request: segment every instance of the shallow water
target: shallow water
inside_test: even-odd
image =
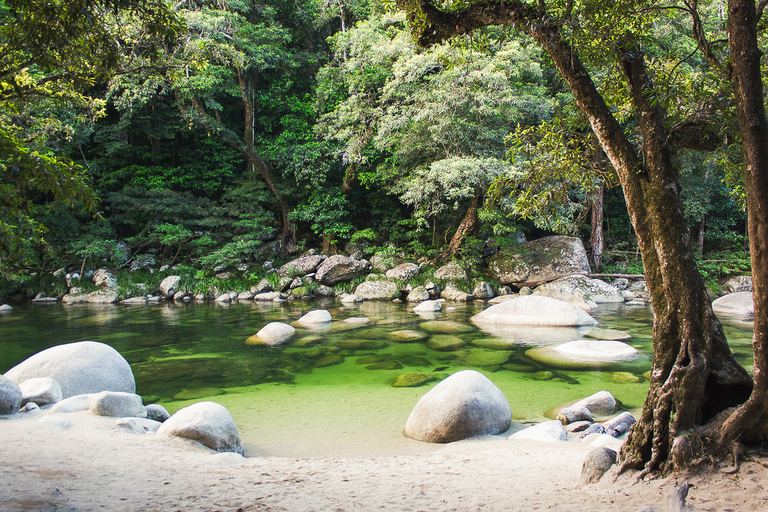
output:
[[[144,403],[159,402],[173,412],[197,400],[215,400],[228,408],[237,422],[248,456],[373,456],[417,453],[440,448],[404,438],[401,431],[414,404],[438,379],[470,367],[486,374],[509,398],[515,422],[541,421],[550,408],[607,388],[628,410],[641,407],[649,385],[641,375],[650,369],[652,314],[650,308],[607,305],[592,313],[602,328],[620,329],[633,335],[628,342],[645,356],[602,372],[549,369],[526,358],[525,351],[533,346],[582,337],[589,329],[525,329],[512,332],[483,332],[468,321],[471,316],[488,306],[474,302],[427,318],[414,314],[408,304],[369,302],[343,307],[336,301],[325,302],[208,304],[108,305],[17,305],[9,315],[0,315],[0,373],[46,347],[82,340],[102,341],[114,347],[131,363]],[[329,329],[314,331],[299,327],[290,343],[280,348],[249,347],[243,341],[271,321],[293,322],[312,309],[328,309],[335,320]],[[751,370],[751,323],[722,318],[733,351],[744,366]],[[396,388],[391,385],[397,375],[416,371],[436,378],[422,387]],[[392,331],[416,330],[426,339],[408,343],[392,341]],[[453,350],[436,350],[439,342],[462,346]],[[370,322],[354,326],[343,320],[364,317]]]

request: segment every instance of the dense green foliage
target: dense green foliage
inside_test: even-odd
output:
[[[556,233],[590,236],[589,209],[595,191],[605,185],[606,271],[637,272],[637,249],[616,177],[575,108],[571,96],[536,45],[508,29],[491,29],[425,50],[414,47],[402,14],[388,10],[389,3],[373,0],[344,3],[329,0],[181,2],[28,2],[1,0],[0,11],[0,272],[5,277],[57,267],[110,266],[122,269],[131,263],[118,248],[125,243],[133,257],[150,252],[169,264],[182,264],[204,271],[258,261],[294,249],[321,247],[325,251],[407,251],[416,256],[437,257],[461,226],[472,228],[453,257],[476,258],[487,244],[494,247],[528,236]],[[730,260],[744,250],[744,217],[739,178],[739,139],[725,85],[688,35],[690,20],[675,10],[660,19],[650,10],[639,16],[629,5],[573,20],[570,35],[599,34],[582,49],[628,134],[639,130],[619,87],[620,73],[599,57],[622,23],[634,23],[648,48],[649,66],[670,121],[670,134],[685,140],[688,126],[701,128],[674,157],[682,172],[686,213],[703,262]],[[748,270],[739,264],[708,267],[703,268],[713,282],[730,273]],[[712,41],[724,29],[713,14],[705,28]],[[468,217],[473,207],[480,208],[477,221]],[[295,247],[286,245],[287,233],[295,238]]]

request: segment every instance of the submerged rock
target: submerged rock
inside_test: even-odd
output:
[[[511,409],[505,396],[487,377],[473,370],[464,370],[450,376],[436,385],[419,400],[407,419],[405,430],[406,436],[422,441],[444,443],[481,435],[489,435],[501,433],[508,429],[511,421]]]
[[[49,377],[56,380],[61,386],[64,399],[75,395],[111,391],[135,393],[135,381],[130,365],[114,348],[102,343],[90,341],[83,341],[51,347],[32,356],[6,372],[4,376],[19,384],[34,377]]]
[[[427,341],[426,346],[434,350],[443,351],[454,351],[463,347],[465,343],[461,338],[449,335],[434,335]]]
[[[639,354],[637,350],[625,343],[617,341],[597,340],[575,340],[561,344],[534,348],[527,351],[526,355],[535,361],[550,367],[565,369],[585,369],[602,368],[613,364],[630,360],[636,358]]]
[[[429,336],[429,334],[413,330],[399,330],[388,333],[388,338],[393,341],[400,343],[408,343],[421,341],[426,340]]]
[[[443,334],[455,334],[466,333],[476,331],[473,327],[459,322],[451,321],[446,321],[434,320],[420,323],[419,327],[425,331]]]
[[[402,374],[396,376],[392,384],[393,387],[416,387],[424,385],[439,379],[435,376],[417,372]]]

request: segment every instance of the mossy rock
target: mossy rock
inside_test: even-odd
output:
[[[523,373],[532,373],[536,371],[536,369],[530,366],[521,364],[514,363],[502,364],[502,368],[506,370],[511,371]]]
[[[400,343],[407,343],[418,342],[426,340],[430,335],[426,333],[413,330],[399,330],[397,331],[389,332],[387,336],[390,340]]]
[[[484,367],[501,366],[508,361],[510,354],[506,352],[485,350],[472,350],[460,359],[460,364],[464,366],[475,367]]]
[[[550,371],[539,371],[529,375],[528,377],[533,380],[540,381],[550,380],[554,378],[554,373]]]
[[[366,369],[371,370],[398,370],[404,368],[401,364],[395,361],[386,361],[366,366]]]
[[[434,335],[427,341],[426,346],[434,350],[443,351],[455,351],[460,349],[465,346],[465,342],[460,338],[455,336],[440,334]]]
[[[425,358],[415,355],[408,355],[410,356],[398,357],[398,361],[404,365],[407,366],[415,367],[432,366],[432,362]]]
[[[321,357],[315,364],[316,368],[326,367],[340,364],[344,362],[344,357],[338,354],[328,354]]]
[[[343,349],[356,350],[377,350],[386,347],[387,343],[383,340],[361,339],[348,339],[346,340],[340,340],[337,342],[337,346]]]
[[[431,382],[433,382],[439,379],[439,377],[417,372],[411,373],[401,374],[396,377],[392,383],[392,387],[415,387],[422,386]]]
[[[606,376],[608,380],[615,383],[624,384],[634,384],[643,382],[644,379],[640,376],[629,372],[612,372]]]
[[[293,342],[292,345],[293,347],[302,348],[307,348],[315,346],[321,344],[324,340],[324,338],[320,336],[312,335],[303,337]]]
[[[439,361],[444,362],[450,362],[454,361],[459,358],[459,354],[453,353],[446,352],[438,354],[434,357]]]
[[[388,355],[371,355],[367,356],[361,357],[355,360],[355,365],[367,365],[380,363],[391,360],[391,357]]]
[[[630,339],[632,336],[625,331],[610,329],[594,328],[584,335],[587,338],[602,340],[611,340],[620,341]]]
[[[308,297],[313,295],[314,294],[310,293],[309,288],[304,286],[300,286],[295,288],[291,289],[291,294],[293,297],[300,298]]]
[[[423,330],[431,333],[450,334],[458,334],[472,332],[476,330],[475,328],[466,324],[458,322],[442,320],[433,320],[431,321],[423,322],[418,326]]]
[[[511,350],[512,348],[511,344],[500,339],[496,338],[481,338],[479,339],[474,339],[470,341],[471,344],[478,347],[495,350]]]
[[[390,333],[384,329],[376,328],[367,328],[365,329],[360,329],[355,333],[355,337],[362,339],[369,340],[380,340],[387,339]]]
[[[225,390],[218,388],[209,388],[186,389],[173,396],[173,400],[196,400],[202,398],[216,396],[226,394]]]

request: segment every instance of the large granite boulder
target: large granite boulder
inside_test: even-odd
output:
[[[407,436],[421,441],[443,443],[455,441],[475,436],[498,434],[507,430],[511,422],[511,409],[506,397],[486,376],[474,370],[463,370],[450,376],[436,385],[419,400],[407,419],[405,430]]]
[[[339,255],[333,255],[325,260],[319,267],[316,272],[315,279],[319,282],[325,285],[331,286],[341,282],[346,282],[369,273],[371,269],[370,263],[366,260],[358,260],[347,256]]]
[[[18,412],[21,405],[22,397],[22,392],[18,384],[10,379],[0,375],[0,415],[6,415],[16,413]]]
[[[590,274],[590,266],[583,244],[579,238],[559,236],[551,236],[540,239],[523,243],[514,249],[500,251],[489,260],[488,266],[491,274],[503,284],[510,284],[518,287],[527,286],[535,286],[571,274]]]
[[[264,345],[272,347],[281,345],[287,342],[295,333],[295,329],[293,326],[279,322],[270,322],[255,334],[246,340],[246,344],[251,345]]]
[[[87,302],[93,304],[112,304],[118,302],[118,296],[117,292],[113,289],[105,289],[99,290],[87,294]]]
[[[716,314],[720,314],[733,315],[747,317],[754,317],[754,308],[752,292],[744,291],[729,294],[717,299],[712,303],[712,307]]]
[[[358,285],[353,294],[364,300],[392,300],[399,297],[400,293],[400,290],[397,284],[391,281],[366,281]]]
[[[562,278],[540,285],[534,290],[533,294],[545,296],[573,303],[582,309],[587,310],[597,309],[597,304],[606,303],[623,303],[625,300],[620,290],[614,286],[598,279],[591,279],[581,275]]]
[[[172,298],[178,290],[179,282],[180,284],[181,277],[177,275],[172,275],[164,278],[161,282],[159,286],[159,290],[162,295],[167,298]]]
[[[633,360],[640,356],[638,351],[633,347],[623,342],[617,341],[581,339],[567,342],[562,344],[537,347],[529,350],[525,353],[530,359],[549,367],[564,369],[599,369],[611,366],[617,363]]]
[[[135,381],[130,365],[114,348],[102,343],[90,341],[83,341],[51,347],[36,354],[7,371],[5,376],[18,384],[32,378],[41,377],[50,377],[60,384],[64,399],[75,395],[113,391],[135,393]]]
[[[494,305],[475,315],[471,318],[472,322],[480,326],[486,325],[519,326],[575,327],[597,325],[597,321],[586,312],[570,303],[552,298],[536,295],[524,295]]]
[[[327,257],[323,255],[311,255],[298,258],[287,263],[281,266],[277,272],[281,275],[291,277],[300,277],[315,272],[318,267]]]
[[[396,280],[407,281],[418,275],[420,270],[419,266],[413,263],[402,263],[386,271],[385,275],[387,279],[392,279]]]
[[[240,436],[233,418],[227,409],[223,406],[214,402],[199,402],[178,411],[163,423],[157,431],[157,435],[166,435],[186,438],[196,441],[213,450],[221,452],[233,452],[244,456],[244,450]]]

